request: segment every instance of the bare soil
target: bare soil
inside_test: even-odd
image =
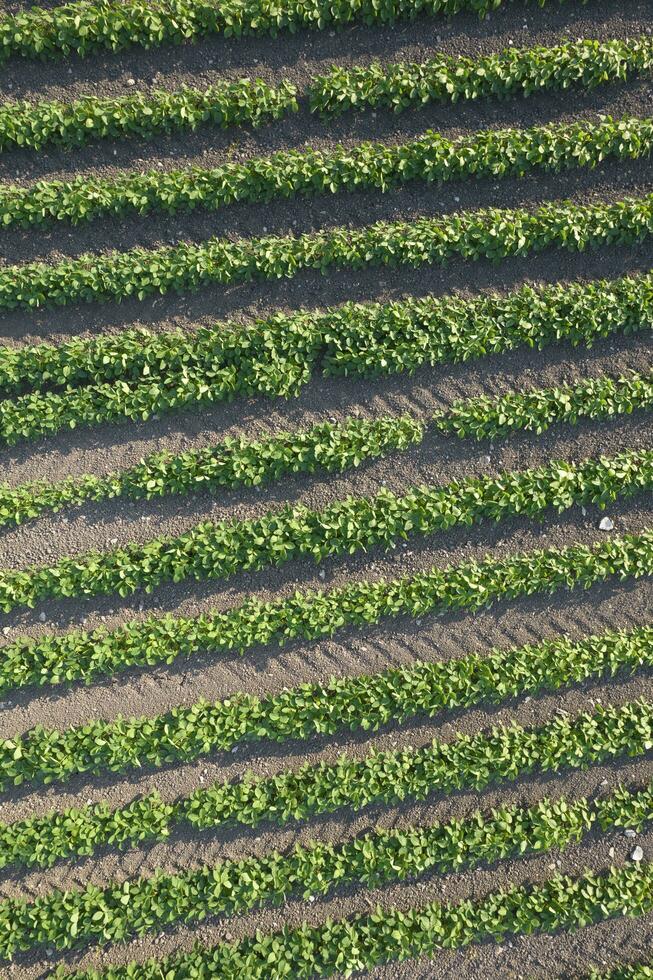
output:
[[[477,613],[387,621],[367,630],[344,630],[332,640],[253,650],[244,656],[200,656],[165,667],[135,670],[96,684],[23,691],[5,697],[0,714],[0,738],[26,732],[36,725],[61,728],[92,718],[157,713],[204,697],[218,699],[240,690],[263,695],[297,684],[568,635],[577,637],[651,622],[653,585],[642,579],[500,604]],[[141,88],[206,85],[222,77],[291,78],[304,92],[310,78],[330,65],[427,58],[433,51],[472,54],[579,37],[628,37],[652,30],[650,2],[570,1],[560,7],[510,4],[484,22],[468,17],[262,39],[206,39],[194,45],[37,64],[14,60],[0,74],[3,98],[73,98],[87,92],[117,96]],[[636,336],[602,341],[589,350],[562,345],[539,352],[525,351],[373,381],[315,378],[294,401],[251,399],[145,422],[83,428],[0,451],[0,471],[8,483],[108,471],[132,464],[149,452],[204,447],[229,434],[261,435],[309,425],[320,419],[407,412],[423,418],[457,398],[651,368],[651,334],[645,331]],[[20,568],[187,529],[202,519],[252,516],[297,500],[318,508],[346,494],[365,494],[475,475],[652,446],[653,415],[638,415],[553,429],[539,437],[517,435],[493,444],[464,442],[429,434],[420,446],[339,476],[286,479],[274,487],[134,503],[119,500],[85,505],[0,534],[1,567]],[[609,161],[594,170],[426,186],[417,183],[387,194],[356,193],[162,217],[154,216],[0,235],[0,262],[13,263],[210,237],[292,233],[490,206],[532,208],[546,200],[604,201],[653,192],[653,165],[646,160],[619,165]],[[0,342],[12,345],[147,326],[155,330],[188,329],[226,319],[246,323],[275,309],[317,308],[357,300],[508,290],[529,283],[589,281],[653,268],[653,245],[575,254],[551,250],[527,260],[451,264],[444,268],[303,274],[291,280],[203,290],[196,295],[0,316]],[[399,143],[433,127],[451,136],[476,130],[623,114],[651,115],[652,80],[643,78],[586,92],[547,93],[521,100],[427,107],[397,115],[382,112],[349,114],[327,125],[310,115],[304,100],[297,116],[257,131],[204,129],[170,138],[97,143],[75,152],[7,153],[0,160],[0,179],[26,184],[38,178],[215,164],[308,144],[324,148],[370,139]],[[305,561],[217,582],[185,582],[132,596],[58,601],[0,617],[5,640],[104,624],[110,628],[163,610],[184,616],[237,604],[250,594],[274,598],[301,588],[331,587],[363,577],[396,576],[485,556],[605,539],[597,508],[576,509],[535,522],[519,519],[448,531],[395,549],[333,559],[320,567]],[[577,715],[598,702],[620,704],[653,694],[650,671],[535,696],[386,726],[375,733],[345,732],[333,737],[281,744],[253,743],[182,765],[105,777],[79,777],[63,785],[19,787],[0,796],[0,820],[8,821],[101,799],[118,806],[155,788],[167,799],[250,770],[261,776],[347,753],[360,758],[374,748],[425,744],[505,723],[543,724],[561,709]],[[653,778],[653,754],[553,776],[538,773],[479,792],[436,794],[423,803],[342,811],[302,823],[196,833],[179,828],[168,841],[119,853],[110,850],[39,873],[6,869],[0,877],[0,895],[34,897],[56,887],[98,885],[163,868],[173,871],[313,840],[340,841],[379,826],[402,826],[459,816],[511,802],[607,793],[620,781],[639,786]],[[576,874],[627,862],[633,844],[620,833],[591,835],[577,847],[445,876],[431,875],[378,890],[344,889],[311,903],[293,899],[282,907],[186,926],[107,949],[93,946],[60,956],[41,950],[0,968],[0,975],[30,980],[46,976],[56,963],[86,966],[141,959],[266,929],[369,911],[374,904],[405,908],[435,899],[479,898],[501,885],[542,881],[556,870]],[[410,978],[578,977],[590,970],[651,957],[653,916],[611,921],[570,934],[525,937],[376,969],[368,975],[383,980]],[[653,500],[644,494],[608,508],[617,533],[642,530],[652,525]],[[638,836],[647,859],[653,859],[653,831]]]

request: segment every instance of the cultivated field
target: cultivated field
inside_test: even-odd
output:
[[[107,0],[59,6],[46,0],[36,9],[5,2],[0,20],[0,454],[0,978],[286,978],[351,974],[382,978],[650,977],[653,960],[653,164],[653,7],[644,0],[524,3],[520,0],[279,0],[277,8],[260,0]]]

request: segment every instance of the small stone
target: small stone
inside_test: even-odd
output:
[[[129,78],[126,80],[126,84],[131,87],[135,86],[136,83],[134,78]]]
[[[639,862],[643,860],[644,854],[642,847],[638,845],[633,850],[630,855],[632,860],[635,862]]]
[[[46,622],[46,616],[45,612],[41,612],[39,615],[39,621],[43,623]]]
[[[480,462],[486,465],[490,465],[491,459],[489,455],[485,455],[480,458]]]
[[[324,580],[326,574],[324,569],[321,569],[318,573],[319,577],[323,580]]]
[[[628,829],[624,830],[624,836],[628,838],[632,838],[636,837],[636,831],[632,829]]]
[[[10,633],[11,629],[9,626],[5,626],[2,631],[4,636],[8,636]]]
[[[613,858],[614,858],[615,854],[615,849],[614,847],[610,847],[608,852],[610,857]]]
[[[614,529],[614,524],[612,520],[607,517],[603,517],[599,524],[599,529],[603,531],[610,531]]]

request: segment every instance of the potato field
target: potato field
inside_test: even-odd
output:
[[[358,976],[384,980],[652,980],[653,971],[653,0],[77,0],[3,0],[0,11],[0,980],[266,980]]]

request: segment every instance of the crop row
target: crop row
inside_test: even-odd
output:
[[[0,956],[7,958],[17,952],[47,943],[63,950],[90,939],[102,942],[117,942],[174,924],[198,922],[208,916],[231,915],[272,903],[277,905],[298,894],[306,898],[329,894],[336,887],[348,885],[376,887],[434,871],[445,872],[534,852],[558,851],[578,842],[594,827],[612,828],[616,825],[632,827],[653,819],[653,784],[639,791],[618,790],[613,796],[591,803],[586,799],[543,800],[530,807],[502,807],[488,816],[478,812],[468,819],[391,831],[374,831],[343,844],[310,843],[286,854],[274,853],[221,862],[213,866],[171,875],[159,870],[152,876],[125,879],[102,888],[88,886],[82,890],[52,890],[32,901],[7,898],[0,902]]]
[[[312,640],[333,635],[343,628],[365,626],[402,615],[418,618],[428,613],[483,608],[498,600],[552,592],[562,588],[587,588],[599,582],[643,577],[653,574],[653,532],[645,532],[586,546],[578,545],[525,552],[505,558],[486,558],[393,580],[360,581],[330,590],[299,592],[290,597],[264,602],[252,597],[239,606],[193,618],[150,617],[141,622],[132,622],[111,632],[103,628],[90,632],[74,631],[61,636],[47,636],[35,640],[24,638],[2,646],[0,673],[5,689],[29,684],[53,684],[117,673],[133,666],[152,665],[203,652],[244,651],[262,644],[284,644],[297,638]],[[11,754],[11,739],[3,750],[9,762]]]
[[[313,79],[309,90],[311,109],[325,115],[334,115],[348,110],[383,107],[399,112],[409,106],[422,105],[431,101],[444,102],[516,95],[528,96],[537,91],[567,89],[576,85],[591,89],[608,81],[625,80],[635,74],[649,72],[653,66],[653,40],[643,36],[630,40],[580,40],[551,47],[540,46],[528,49],[508,48],[500,52],[474,59],[466,57],[452,58],[442,55],[423,63],[374,64],[349,68],[335,66],[326,74]]]
[[[418,140],[394,146],[366,142],[350,148],[340,146],[332,152],[315,150],[287,151],[241,163],[228,163],[213,169],[196,168],[168,173],[153,171],[106,178],[80,176],[70,181],[41,181],[28,187],[0,186],[0,226],[38,226],[55,220],[76,224],[102,216],[119,216],[128,213],[146,214],[154,210],[171,213],[201,208],[216,209],[234,202],[263,202],[271,199],[366,189],[386,191],[393,186],[417,180],[441,182],[469,177],[522,175],[534,169],[553,171],[574,167],[593,167],[607,158],[622,160],[649,156],[653,145],[653,120],[633,117],[615,121],[607,117],[597,124],[585,121],[524,129],[488,130],[451,141],[430,130]]]
[[[589,379],[569,388],[543,389],[506,395],[494,401],[475,398],[460,402],[428,423],[406,416],[384,416],[372,421],[347,416],[342,423],[323,422],[309,429],[252,441],[239,437],[228,437],[213,447],[173,455],[164,452],[152,454],[134,467],[100,477],[89,474],[52,483],[34,482],[12,487],[0,484],[0,524],[19,524],[48,510],[54,511],[88,501],[124,496],[132,499],[151,498],[219,487],[253,486],[277,480],[290,473],[325,471],[338,472],[357,466],[362,462],[395,451],[401,451],[421,441],[430,425],[442,433],[480,438],[521,430],[540,432],[557,422],[575,423],[580,418],[607,418],[653,407],[653,377],[634,376],[620,379]],[[101,415],[79,416],[78,409],[94,395],[88,390],[67,395],[30,396],[19,405],[29,404],[34,414],[25,418],[24,410],[10,428],[6,403],[0,403],[0,418],[7,442],[47,432],[46,418],[50,420],[50,431],[66,424],[98,421]],[[123,403],[124,414],[147,418],[156,405],[170,409],[159,394],[153,405],[139,401],[140,414],[132,411],[134,402]],[[121,414],[112,412],[104,418],[119,418]]]
[[[345,730],[375,730],[387,723],[487,702],[496,703],[528,693],[555,690],[575,683],[646,669],[653,665],[653,628],[642,627],[629,632],[610,632],[575,642],[565,638],[523,647],[469,654],[459,660],[414,665],[354,678],[333,679],[326,684],[307,684],[261,699],[240,693],[213,704],[203,701],[154,717],[94,721],[59,732],[38,733],[44,756],[56,760],[56,769],[49,768],[48,777],[61,780],[74,774],[130,768],[178,760],[180,752],[195,758],[203,746],[228,751],[243,741],[305,739],[315,735],[332,735]],[[170,804],[153,795],[113,812],[104,802],[78,811],[29,818],[10,824],[0,824],[0,868],[13,863],[46,867],[70,855],[91,855],[100,846],[133,846],[143,839],[167,837],[173,827],[188,820],[189,801],[185,798]]]
[[[0,151],[15,148],[39,149],[49,145],[78,146],[92,139],[113,138],[129,136],[151,137],[156,134],[196,128],[204,122],[223,127],[248,123],[255,126],[276,119],[297,108],[295,87],[286,82],[274,89],[260,80],[243,79],[237,82],[218,82],[204,90],[186,87],[170,92],[162,90],[112,98],[85,96],[71,103],[56,101],[33,103],[23,101],[0,104]]]
[[[329,269],[444,264],[454,258],[499,260],[511,256],[527,256],[553,246],[571,251],[641,242],[653,233],[653,194],[609,203],[586,205],[554,202],[529,211],[497,209],[465,212],[433,218],[420,218],[410,223],[378,223],[358,229],[337,227],[295,236],[272,236],[236,241],[213,238],[198,244],[183,244],[150,250],[140,248],[104,255],[89,254],[54,265],[38,262],[0,268],[0,308],[7,309],[55,306],[130,297],[142,300],[149,295],[193,291],[209,283],[227,283],[293,277],[302,270],[315,269],[326,273]]]
[[[126,419],[145,420],[159,414],[229,399],[235,389],[248,383],[233,365],[195,375],[184,371],[179,379],[157,380],[143,384],[102,384],[58,393],[32,394],[0,402],[0,440],[11,445],[23,439],[32,439],[68,428]],[[628,377],[587,379],[573,385],[514,392],[493,399],[483,396],[460,401],[435,415],[429,424],[442,434],[480,439],[505,435],[517,431],[541,432],[558,423],[575,423],[581,418],[600,419],[650,409],[653,402],[653,373],[642,375],[634,373]],[[295,378],[283,379],[288,388],[275,392],[278,396],[290,394]],[[4,488],[1,492],[13,499],[13,492]]]
[[[567,42],[550,48],[508,49],[500,54],[473,59],[443,56],[423,65],[374,66],[350,70],[334,69],[331,74],[311,80],[307,94],[312,109],[327,116],[355,105],[390,105],[396,110],[411,102],[422,103],[433,99],[448,102],[485,97],[505,97],[519,93],[526,95],[535,90],[568,88],[573,85],[588,87],[649,71],[653,64],[653,41],[647,36],[630,41],[589,41]],[[186,86],[172,91],[161,90],[111,98],[87,95],[74,101],[10,102],[0,105],[0,151],[18,147],[39,150],[48,145],[78,146],[92,140],[133,136],[150,137],[158,133],[194,128],[203,123],[224,126],[267,122],[298,109],[297,88],[285,80],[276,88],[246,78],[234,83],[219,82],[204,90]]]
[[[47,511],[57,511],[64,507],[81,505],[84,501],[121,497],[136,499],[158,497],[220,487],[256,486],[278,480],[287,474],[343,471],[357,466],[363,461],[405,449],[421,441],[426,427],[408,416],[388,416],[373,420],[350,417],[341,424],[322,422],[308,429],[252,441],[243,437],[227,437],[216,445],[175,455],[165,452],[151,454],[131,468],[99,477],[89,474],[52,483],[32,482],[13,487],[0,484],[0,525],[22,523]]]
[[[158,90],[114,97],[87,95],[72,102],[7,102],[0,106],[0,151],[17,147],[39,150],[48,145],[77,146],[93,140],[130,136],[151,137],[158,133],[194,129],[202,123],[224,126],[269,122],[298,109],[297,88],[285,80],[276,88],[245,78],[237,82],[218,82],[204,90],[186,86],[172,91]],[[424,72],[430,80],[430,98],[453,102],[460,98],[473,99],[483,96],[504,97],[537,89],[558,89],[573,85],[590,86],[607,81],[616,81],[649,69],[653,64],[653,41],[646,37],[630,41],[572,41],[550,48],[508,49],[505,53],[473,60],[442,56],[425,66],[414,66],[414,70]],[[315,79],[307,90],[311,108],[324,114],[346,107],[345,100],[333,94],[338,83],[347,91],[347,84],[331,76]],[[428,101],[423,91],[415,91],[416,101]],[[410,66],[395,66],[395,74],[410,70]]]
[[[385,488],[372,497],[349,497],[337,500],[318,511],[303,505],[288,505],[257,518],[225,521],[203,521],[177,536],[167,536],[129,544],[111,551],[86,553],[60,559],[53,565],[0,570],[0,609],[6,612],[20,606],[32,607],[42,599],[117,593],[123,597],[141,589],[151,593],[160,583],[231,577],[236,573],[272,567],[306,557],[318,562],[335,555],[352,554],[375,547],[393,548],[401,541],[457,526],[500,520],[517,514],[541,519],[550,508],[560,513],[577,504],[604,506],[608,503],[653,488],[653,451],[627,451],[612,457],[602,457],[577,464],[559,461],[523,471],[508,471],[497,477],[472,477],[443,486],[418,485],[401,496]],[[469,409],[450,423],[456,433],[478,435],[479,414]],[[519,402],[523,418],[531,419],[530,405],[524,409]],[[484,418],[482,436],[487,435],[489,422]]]
[[[590,282],[520,288],[505,295],[457,296],[413,298],[387,303],[348,304],[321,312],[301,310],[291,314],[278,313],[245,328],[227,321],[191,334],[177,331],[155,334],[142,329],[90,338],[76,338],[57,346],[42,343],[15,348],[0,346],[0,389],[15,393],[31,388],[75,387],[119,380],[131,383],[184,377],[211,370],[210,386],[215,391],[219,370],[236,369],[225,389],[234,394],[261,392],[295,393],[320,366],[325,375],[370,375],[410,372],[421,366],[466,361],[523,347],[541,348],[560,341],[589,347],[596,338],[650,329],[653,318],[653,274]]]
[[[557,876],[538,885],[514,886],[489,893],[484,899],[447,904],[436,902],[404,910],[378,908],[370,914],[336,920],[329,919],[319,926],[303,925],[270,934],[258,933],[234,943],[224,943],[211,948],[197,946],[190,952],[177,952],[165,958],[69,973],[62,966],[53,974],[59,980],[188,980],[202,980],[207,977],[246,977],[250,980],[267,980],[271,977],[347,976],[384,963],[434,955],[439,951],[463,948],[473,943],[544,932],[574,931],[614,917],[646,915],[653,907],[653,864],[614,868],[602,874],[588,872],[576,878]]]
[[[611,759],[639,757],[650,751],[653,735],[653,705],[640,701],[618,706],[599,706],[572,719],[559,715],[539,728],[499,727],[470,736],[460,734],[451,742],[434,742],[426,747],[374,752],[360,760],[342,756],[334,763],[307,764],[295,770],[284,770],[270,777],[255,777],[249,774],[237,781],[218,783],[171,803],[165,803],[155,793],[113,811],[105,804],[87,805],[41,818],[37,825],[45,831],[36,848],[38,864],[46,864],[59,857],[84,854],[103,844],[134,845],[144,839],[165,838],[175,824],[181,823],[201,831],[225,825],[255,826],[271,821],[282,825],[349,807],[357,811],[367,806],[425,799],[434,792],[452,792],[466,788],[480,789],[491,783],[515,780],[531,773],[583,768]],[[649,795],[633,813],[622,806],[623,798],[614,799],[611,819],[617,824],[631,819],[648,820],[651,802]],[[178,758],[180,752],[154,760],[161,765]],[[14,852],[17,843],[6,830]]]
[[[562,422],[575,424],[581,419],[602,419],[653,407],[653,373],[613,379],[608,377],[589,378],[575,385],[511,392],[497,399],[482,396],[457,402],[434,418],[433,425],[442,434],[453,434],[460,438],[474,438],[478,440],[502,436],[514,431],[543,432],[551,426]]]
[[[274,36],[280,31],[294,32],[302,28],[323,29],[328,26],[341,26],[356,22],[388,24],[422,15],[451,15],[463,11],[475,11],[482,17],[503,5],[504,0],[354,0],[286,0],[273,6],[263,0],[228,0],[217,5],[207,0],[135,0],[99,2],[77,1],[48,9],[35,7],[0,17],[0,50],[4,59],[13,56],[35,59],[65,56],[73,52],[80,56],[103,50],[118,51],[133,46],[140,46],[146,49],[168,43],[179,44],[208,35],[220,34],[238,37],[250,34],[268,34]],[[538,0],[541,7],[547,0]]]

